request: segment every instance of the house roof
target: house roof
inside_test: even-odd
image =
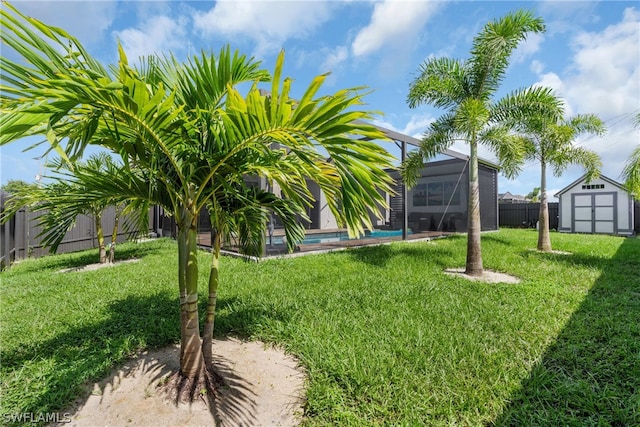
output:
[[[561,195],[565,193],[577,185],[581,182],[586,180],[587,173],[582,175],[582,176],[555,194],[554,197],[558,198]],[[614,180],[603,175],[600,175],[598,178],[622,190],[627,191],[625,187],[620,183]]]
[[[375,127],[379,130],[383,132],[386,136],[395,141],[406,143],[418,147],[420,146],[421,140],[408,135],[403,134],[372,123],[367,122],[367,124]],[[469,156],[450,149],[446,149],[440,153],[442,154],[465,161],[469,160]],[[497,170],[498,170],[500,166],[488,160],[479,158],[477,162],[484,164],[484,165]],[[365,123],[362,121],[356,120],[356,122]]]
[[[526,198],[526,197],[521,195],[513,194],[507,191],[508,192],[498,194],[498,198],[500,199],[504,199],[523,200],[523,202]]]

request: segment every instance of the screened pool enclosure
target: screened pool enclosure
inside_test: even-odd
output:
[[[451,150],[446,150],[433,161],[425,163],[416,186],[412,188],[405,188],[398,170],[387,170],[395,182],[395,194],[386,194],[389,209],[384,210],[382,220],[371,217],[375,228],[357,241],[349,239],[345,230],[341,230],[329,209],[323,194],[315,183],[309,181],[308,186],[316,200],[307,212],[309,221],[301,219],[307,230],[307,238],[298,246],[297,251],[302,252],[362,245],[397,240],[407,240],[438,237],[467,231],[467,213],[469,172],[467,155]],[[497,182],[498,166],[487,161],[479,160],[481,226],[483,231],[498,229],[498,187]],[[274,218],[273,222],[265,231],[266,241],[264,256],[286,253],[286,246],[283,240],[284,233],[278,219]],[[404,159],[406,153],[421,142],[417,139],[376,125],[392,140],[400,151],[400,160]],[[211,228],[207,212],[201,212],[199,223],[199,243],[203,246],[211,246]],[[170,218],[164,218],[161,228],[161,235],[175,235],[175,226]],[[265,178],[247,177],[247,182],[266,189],[269,184]],[[225,249],[234,251],[233,242],[228,242]],[[279,189],[270,188],[273,192]]]

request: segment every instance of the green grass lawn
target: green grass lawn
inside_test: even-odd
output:
[[[532,250],[538,235],[533,230],[506,230],[482,235],[484,267],[521,277],[521,284],[485,284],[447,276],[443,268],[464,266],[466,243],[464,235],[426,243],[399,243],[326,254],[248,264],[235,258],[223,258],[216,334],[246,337],[279,343],[298,357],[309,372],[305,424],[310,425],[357,425],[380,424],[407,425],[640,425],[640,239],[599,236],[552,234],[554,248],[574,255],[540,254]],[[1,274],[1,410],[3,414],[59,411],[77,397],[83,383],[103,378],[111,368],[142,349],[162,346],[179,341],[176,246],[173,241],[161,240],[147,243],[120,245],[118,258],[138,257],[141,261],[91,272],[57,273],[59,269],[95,262],[93,251],[23,261]],[[203,292],[209,256],[203,252],[200,257]]]

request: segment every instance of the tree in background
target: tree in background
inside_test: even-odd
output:
[[[595,179],[599,174],[602,162],[596,153],[574,144],[576,138],[583,134],[602,135],[606,131],[603,123],[597,116],[591,114],[577,115],[567,119],[559,115],[555,117],[535,115],[524,116],[514,125],[525,137],[524,160],[539,160],[541,169],[540,182],[540,205],[537,250],[548,252],[552,250],[549,229],[549,216],[546,178],[547,172],[547,167],[551,167],[555,176],[561,176],[569,164],[576,164],[581,166],[587,171],[587,180]]]
[[[79,214],[84,214],[90,216],[94,222],[99,251],[99,263],[113,263],[115,259],[115,250],[119,228],[120,216],[129,205],[128,213],[132,214],[131,209],[134,205],[118,199],[108,194],[101,198],[96,198],[86,203],[78,203],[82,195],[95,189],[90,187],[94,180],[85,183],[87,177],[96,178],[100,180],[111,180],[115,177],[121,177],[129,172],[107,152],[90,155],[86,161],[80,161],[70,164],[60,161],[50,164],[49,168],[57,172],[55,178],[55,185],[44,185],[44,191],[51,187],[52,193],[43,197],[42,209],[46,209],[47,213],[39,218],[39,222],[43,227],[46,242],[51,242],[51,247],[54,251],[61,242],[67,230],[71,228]],[[111,240],[108,253],[102,221],[104,210],[112,206],[114,210],[114,223],[111,233]],[[144,224],[147,214],[147,206],[145,204],[137,214],[137,225],[142,222],[141,230],[148,228]]]
[[[4,191],[11,194],[16,194],[23,193],[27,191],[38,187],[38,184],[34,183],[29,183],[25,181],[21,180],[8,180],[6,183],[0,186],[0,190]]]
[[[622,173],[622,175],[625,181],[625,185],[631,194],[633,194],[636,199],[640,199],[640,143],[633,151],[626,163]],[[640,128],[640,113],[638,113],[635,118],[635,124],[636,128]]]
[[[69,164],[57,158],[46,166],[55,173],[47,177],[49,182],[39,185],[18,186],[15,192],[15,197],[10,198],[1,218],[3,223],[12,216],[25,204],[29,205],[32,212],[41,212],[35,219],[36,225],[42,229],[38,237],[43,237],[42,244],[54,254],[69,230],[73,228],[79,215],[90,216],[94,224],[99,251],[99,263],[113,263],[115,259],[115,249],[119,227],[119,220],[122,213],[126,211],[131,219],[126,225],[128,230],[132,230],[139,226],[146,230],[148,206],[139,207],[134,203],[130,204],[108,194],[98,198],[96,191],[95,182],[120,179],[130,171],[125,169],[106,152],[91,155],[86,161],[79,160]],[[111,241],[108,254],[102,221],[104,210],[112,206],[114,210],[114,225],[111,231]],[[94,194],[92,200],[85,200],[87,193]],[[87,183],[87,177],[91,178]]]
[[[120,200],[144,200],[161,206],[175,218],[178,230],[178,285],[181,317],[181,374],[191,381],[211,370],[204,360],[204,351],[199,328],[198,292],[197,217],[201,209],[225,199],[250,203],[251,212],[236,226],[245,230],[247,241],[264,238],[264,227],[258,237],[254,231],[264,226],[267,210],[282,217],[290,250],[304,236],[302,225],[285,220],[293,212],[304,216],[305,208],[314,201],[306,180],[316,181],[340,224],[347,226],[352,237],[372,227],[370,214],[387,205],[381,193],[392,192],[386,168],[391,167],[391,155],[374,141],[386,138],[379,130],[363,121],[372,118],[372,112],[362,109],[361,88],[341,90],[328,96],[317,96],[326,75],[316,77],[297,102],[288,97],[292,81],[281,77],[285,53],[279,55],[272,78],[256,61],[224,47],[217,56],[206,51],[181,64],[173,56],[148,58],[138,69],[129,65],[125,52],[119,47],[119,63],[111,72],[91,56],[77,40],[63,31],[25,17],[7,3],[2,12],[2,41],[23,55],[19,63],[2,56],[1,65],[7,73],[3,84],[1,145],[29,135],[45,134],[53,148],[73,161],[89,144],[102,146],[120,155],[125,169],[136,171],[119,179],[103,180],[94,175],[86,178],[88,191],[77,200],[84,203],[107,196]],[[263,177],[280,188],[280,194],[251,193],[246,177]],[[260,92],[258,84],[270,82],[270,97]],[[214,216],[234,210],[214,207],[209,212]],[[213,218],[217,228],[223,219]],[[239,91],[240,84],[247,92],[243,96]],[[212,265],[211,274],[218,273],[217,267]]]
[[[539,196],[540,194],[540,187],[534,187],[534,189],[529,193],[524,198],[531,202],[539,202],[540,200]]]
[[[409,153],[403,168],[403,177],[408,186],[414,185],[424,161],[438,154],[460,139],[470,145],[466,273],[470,275],[483,275],[480,234],[481,228],[479,199],[478,144],[484,144],[498,155],[505,174],[509,176],[514,172],[515,162],[521,155],[516,151],[521,147],[518,136],[511,133],[507,119],[534,114],[560,111],[561,107],[548,89],[538,88],[517,91],[497,101],[493,99],[507,70],[511,53],[531,33],[542,33],[545,29],[542,19],[529,12],[517,11],[487,24],[474,39],[470,58],[464,61],[447,58],[429,58],[420,68],[420,75],[412,82],[407,100],[410,107],[426,104],[445,109],[446,113],[436,120],[425,134],[419,150]]]

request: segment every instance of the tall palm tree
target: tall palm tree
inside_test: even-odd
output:
[[[508,118],[519,117],[535,112],[556,111],[561,109],[548,89],[536,88],[517,91],[497,101],[493,99],[507,70],[511,53],[529,33],[539,33],[545,30],[542,19],[534,16],[531,12],[517,11],[487,24],[474,40],[470,58],[464,61],[444,57],[428,59],[420,67],[418,77],[412,82],[407,100],[411,108],[426,104],[445,109],[445,114],[433,122],[424,136],[419,150],[410,153],[403,167],[403,177],[409,186],[414,185],[424,161],[448,148],[458,139],[469,144],[468,238],[466,266],[466,273],[470,275],[483,275],[480,235],[481,231],[478,168],[478,144],[484,144],[498,154],[505,174],[511,175],[519,157],[519,137],[511,133],[506,123]]]
[[[541,169],[540,182],[540,205],[537,249],[546,252],[552,251],[549,229],[549,217],[546,176],[548,167],[552,167],[555,176],[561,176],[569,164],[579,164],[587,171],[587,181],[596,178],[599,174],[602,163],[597,153],[573,144],[577,137],[584,134],[601,135],[605,133],[604,123],[596,116],[592,114],[584,114],[565,119],[561,116],[553,117],[543,117],[532,115],[523,118],[513,126],[525,135],[525,160],[539,160]]]
[[[8,4],[2,11],[2,41],[20,53],[23,62],[15,62],[3,56],[0,63],[4,72],[0,145],[32,134],[45,134],[52,148],[71,158],[80,155],[87,144],[99,145],[121,155],[125,167],[139,172],[126,177],[128,181],[101,182],[98,193],[147,201],[161,205],[174,216],[178,229],[178,282],[181,316],[181,373],[192,379],[202,372],[205,365],[199,329],[196,223],[200,210],[226,196],[237,202],[244,200],[261,208],[256,211],[286,209],[302,214],[314,198],[306,184],[307,179],[316,182],[327,197],[330,209],[353,236],[372,226],[369,213],[386,204],[381,192],[390,192],[391,179],[385,171],[393,159],[375,140],[386,139],[380,131],[362,121],[372,118],[372,112],[362,109],[361,88],[341,90],[329,96],[319,97],[318,92],[326,76],[316,77],[299,100],[295,102],[289,97],[292,80],[281,78],[285,53],[279,55],[272,78],[256,61],[224,47],[217,55],[204,52],[183,64],[172,57],[152,57],[137,68],[129,66],[125,52],[119,47],[120,63],[110,71],[91,56],[76,39],[65,32],[24,16]],[[248,176],[262,176],[282,189],[279,195],[249,194]],[[290,221],[284,221],[291,247],[302,237],[301,228]],[[250,243],[255,223],[241,224]],[[261,82],[270,82],[270,96],[265,95],[257,88]],[[240,83],[250,83],[244,96],[238,91]],[[268,203],[267,196],[281,198],[278,203]],[[213,207],[212,216],[227,211]],[[83,199],[89,201],[94,195],[90,190]],[[255,221],[255,215],[246,215],[245,221]]]
[[[633,151],[624,167],[622,175],[625,180],[625,185],[630,192],[636,199],[640,199],[640,143]],[[640,113],[638,113],[635,118],[635,126],[640,129]]]

